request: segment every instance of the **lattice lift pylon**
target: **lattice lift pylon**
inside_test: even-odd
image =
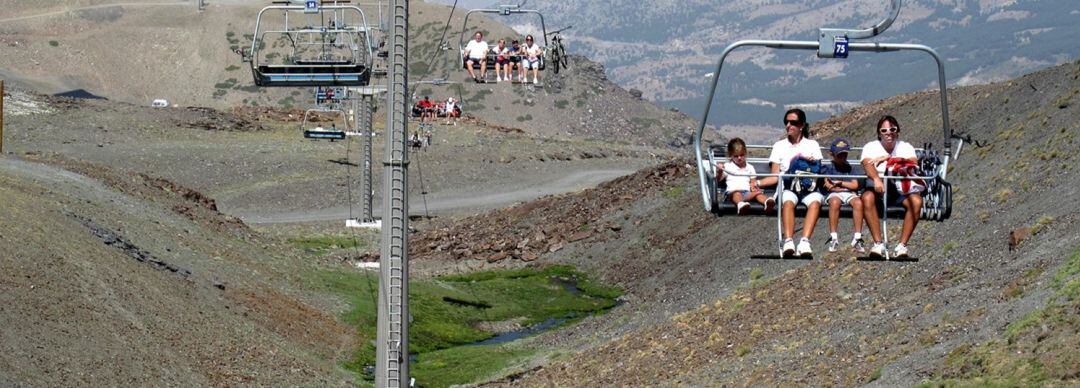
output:
[[[384,156],[384,195],[380,258],[380,272],[375,387],[410,387],[409,371],[408,334],[409,313],[408,304],[408,179],[407,115],[408,79],[407,75],[408,55],[408,0],[392,0],[389,9],[390,19],[392,24],[388,33],[389,61],[387,84],[387,112],[386,146]]]

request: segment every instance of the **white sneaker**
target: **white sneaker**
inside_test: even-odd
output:
[[[737,214],[740,215],[744,215],[748,213],[750,204],[748,202],[742,201],[744,202],[739,202],[737,205]]]
[[[839,245],[839,241],[836,239],[830,237],[830,238],[827,243],[827,248],[828,252],[837,252],[838,250]]]
[[[853,238],[851,245],[852,249],[857,253],[865,253],[866,251],[863,240],[860,238]]]
[[[798,256],[812,256],[812,249],[811,245],[810,240],[803,238],[798,245]]]
[[[497,78],[497,83],[504,81],[502,80],[504,79],[500,76],[498,77]]]
[[[796,248],[795,250],[795,245],[792,239],[786,239],[783,244],[783,249],[782,249],[784,257],[785,256],[791,256],[795,254]]]
[[[886,247],[885,247],[884,243],[875,242],[872,246],[869,252],[870,257],[875,258],[880,258],[884,256]]]
[[[908,249],[905,244],[899,244],[895,247],[894,252],[894,257],[899,258],[906,258],[909,256]]]
[[[539,81],[538,79],[534,79],[533,81],[534,85],[539,85]]]

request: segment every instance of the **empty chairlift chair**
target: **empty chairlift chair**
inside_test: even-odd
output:
[[[370,83],[372,64],[372,31],[363,12],[359,7],[335,1],[320,2],[309,0],[300,5],[287,1],[277,2],[259,11],[251,48],[241,53],[243,60],[250,63],[255,84],[262,87],[327,86],[365,86]]]
[[[944,65],[936,51],[927,46],[915,44],[897,44],[874,42],[861,43],[852,41],[873,37],[888,29],[899,13],[901,0],[890,0],[890,15],[873,27],[864,29],[846,29],[820,28],[817,41],[751,40],[738,41],[727,46],[722,53],[713,76],[711,91],[708,96],[702,120],[694,136],[694,146],[702,198],[705,210],[720,216],[736,213],[736,205],[726,200],[724,183],[716,180],[716,167],[728,161],[725,152],[725,145],[702,145],[702,135],[707,123],[725,59],[735,49],[746,46],[775,49],[816,51],[819,58],[846,58],[849,52],[869,51],[879,53],[898,51],[919,51],[929,54],[937,63],[938,83],[940,98],[944,152],[939,154],[929,142],[916,150],[924,176],[911,178],[923,178],[927,186],[923,193],[924,203],[920,217],[927,220],[944,221],[950,217],[952,209],[952,186],[946,181],[952,147],[951,141],[955,139],[949,126],[948,106]],[[784,173],[772,175],[767,157],[747,157],[747,163],[754,165],[759,177],[765,176],[794,177]],[[889,218],[903,217],[904,207],[889,206],[881,213],[883,226]],[[778,248],[782,242],[780,212],[776,211]],[[771,145],[749,145],[748,151],[771,151]],[[864,174],[860,161],[849,160],[856,174]],[[763,214],[760,204],[752,204],[751,214]],[[851,209],[845,205],[841,212],[842,217],[851,217]],[[806,208],[800,203],[796,209],[797,216],[805,215]],[[892,185],[897,177],[883,176],[886,185]],[[778,188],[770,189],[766,194],[771,195],[778,189],[782,189],[783,178]],[[822,178],[827,176],[818,174],[800,176]],[[822,212],[827,213],[828,204],[822,203]],[[958,139],[957,150],[957,157],[963,141]],[[850,152],[855,155],[862,150],[856,147]],[[886,198],[883,203],[891,202]]]
[[[345,139],[348,132],[355,132],[353,125],[351,125],[346,112],[340,109],[326,108],[313,108],[305,111],[301,125],[301,130],[305,138],[317,140],[320,139],[327,139],[332,141]],[[330,120],[330,125],[323,125],[326,119]]]

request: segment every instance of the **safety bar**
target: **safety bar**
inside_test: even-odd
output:
[[[723,50],[714,73],[709,94],[707,98],[701,122],[694,136],[694,146],[699,168],[699,181],[702,193],[702,197],[706,210],[711,210],[711,197],[716,194],[709,192],[702,160],[701,138],[709,117],[724,62],[729,53],[740,47],[747,46],[759,46],[778,49],[813,50],[819,50],[820,42],[808,41],[762,40],[742,40],[731,44]],[[942,113],[942,124],[945,149],[943,159],[943,165],[947,170],[951,148],[952,132],[949,125],[947,93],[944,64],[936,51],[928,46],[917,44],[862,43],[849,43],[848,50],[853,51],[883,52],[902,51],[921,51],[930,55],[936,62],[938,71],[940,100]]]
[[[459,39],[459,51],[464,49],[466,42],[465,35],[469,17],[472,13],[493,13],[507,16],[513,14],[517,14],[532,13],[538,15],[540,19],[542,31],[542,35],[544,39],[544,47],[548,46],[547,32],[543,14],[536,10],[530,10],[514,9],[504,5],[501,9],[474,9],[467,12],[464,17],[463,27]]]
[[[354,11],[360,16],[363,28],[343,31],[364,32],[364,37],[367,42],[367,59],[369,66],[372,59],[372,45],[371,34],[366,33],[369,27],[364,13],[358,6],[352,5],[320,5],[318,9],[321,14],[324,10],[336,12],[337,11]],[[263,14],[270,10],[281,10],[285,12],[286,24],[286,31],[288,28],[287,21],[289,12],[303,12],[306,6],[300,5],[273,5],[265,7],[259,12],[256,22],[255,31],[252,37],[260,37],[260,32],[261,21]],[[248,53],[252,60],[252,65],[254,69],[258,64],[258,59],[255,55],[259,39],[253,39],[251,47]]]

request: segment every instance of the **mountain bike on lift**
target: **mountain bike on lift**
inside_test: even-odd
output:
[[[551,38],[548,52],[549,58],[548,57],[549,62],[554,64],[553,70],[556,74],[560,71],[560,67],[564,69],[568,67],[568,59],[560,34],[561,32],[572,28],[572,26],[567,26],[567,27],[547,33]]]

